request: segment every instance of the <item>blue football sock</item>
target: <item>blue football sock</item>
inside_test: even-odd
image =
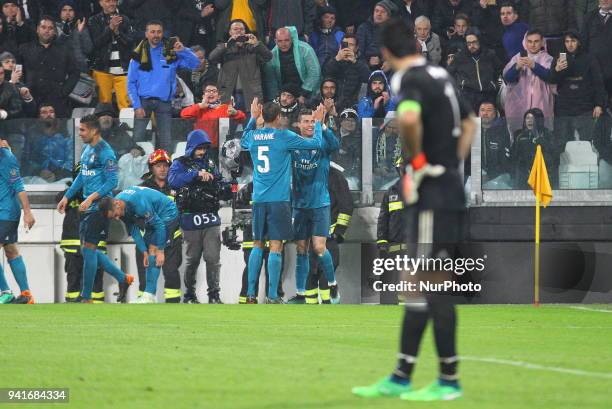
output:
[[[268,265],[267,263],[269,277],[268,290],[268,295],[270,299],[274,299],[278,298],[277,290],[280,278],[281,271],[282,259],[281,253],[274,252],[270,252],[268,258]]]
[[[146,283],[145,292],[152,294],[156,294],[157,286],[158,279],[160,274],[160,267],[157,267],[155,263],[156,257],[152,255],[148,257],[149,262],[149,266],[146,270]]]
[[[408,385],[410,384],[410,380],[396,375],[394,374],[392,374],[389,379],[392,382],[402,385]]]
[[[329,284],[333,284],[336,282],[335,275],[335,271],[332,257],[329,251],[326,249],[322,256],[318,256],[318,260],[319,264],[322,268],[326,278]]]
[[[104,271],[108,272],[112,276],[120,283],[123,283],[125,280],[125,273],[115,265],[107,255],[98,250],[96,253],[97,257],[97,261]]]
[[[258,282],[259,276],[261,270],[263,258],[263,249],[257,247],[253,247],[250,254],[248,264],[248,287],[247,296],[254,297]]]
[[[9,264],[13,273],[14,277],[17,282],[19,287],[22,292],[30,289],[29,288],[26,271],[26,267],[23,261],[22,255],[8,261]]]
[[[91,293],[92,293],[95,277],[97,270],[98,262],[98,258],[96,254],[96,250],[85,247],[82,247],[83,265],[83,281],[81,294],[82,298],[87,299],[91,299],[92,297]]]
[[[438,380],[438,384],[441,386],[448,386],[452,387],[459,388],[459,384],[458,380],[447,380],[439,378]]]
[[[306,285],[310,266],[309,263],[309,258],[308,254],[302,254],[298,253],[296,263],[296,290],[298,294],[304,294],[306,290]]]
[[[4,270],[0,264],[0,291],[9,291],[10,289],[4,273]]]

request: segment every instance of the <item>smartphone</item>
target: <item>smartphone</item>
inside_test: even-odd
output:
[[[231,96],[230,101],[231,99],[231,107],[235,107],[235,103],[234,96]]]
[[[347,48],[349,48],[350,47],[348,42],[344,41],[341,42],[341,47],[342,49]]]
[[[497,0],[487,0],[487,5],[490,6],[496,6],[497,4]]]
[[[567,54],[564,52],[563,52],[559,54],[559,59],[566,60],[567,60]]]
[[[15,71],[22,71],[23,69],[23,65],[21,64],[16,64],[15,69]]]
[[[242,35],[236,38],[236,42],[239,42],[244,43],[248,41],[249,39],[250,38],[246,35]]]
[[[528,55],[527,50],[523,49],[520,52],[520,56],[523,57],[527,57]]]
[[[169,48],[173,48],[175,44],[175,43],[179,41],[178,37],[174,36],[172,36],[168,38],[168,46]]]

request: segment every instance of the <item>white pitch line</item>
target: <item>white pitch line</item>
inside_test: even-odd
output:
[[[569,306],[569,308],[573,309],[589,311],[598,312],[608,313],[612,313],[612,310],[600,309],[592,308],[577,306]]]
[[[535,370],[541,370],[545,371],[569,374],[579,376],[608,379],[612,379],[612,373],[592,372],[583,370],[548,366],[530,363],[526,362],[484,357],[461,356],[460,360],[506,365],[518,367]]]

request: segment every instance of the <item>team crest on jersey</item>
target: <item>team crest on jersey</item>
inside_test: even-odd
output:
[[[317,153],[317,150],[311,150],[311,154],[314,155]]]
[[[17,169],[11,169],[10,171],[10,175],[13,177],[17,176]]]

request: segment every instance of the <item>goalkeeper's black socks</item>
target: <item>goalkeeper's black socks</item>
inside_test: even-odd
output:
[[[441,385],[454,386],[458,386],[458,377],[457,373],[458,363],[458,357],[456,351],[456,308],[454,304],[439,297],[429,302],[430,313],[432,317],[434,326],[434,335],[435,343],[439,358],[439,366],[440,374],[439,381]]]
[[[425,304],[406,305],[402,329],[400,345],[400,352],[398,355],[398,364],[391,377],[392,381],[403,384],[410,382],[411,376],[417,359],[419,348],[427,323],[429,316],[429,312]]]

